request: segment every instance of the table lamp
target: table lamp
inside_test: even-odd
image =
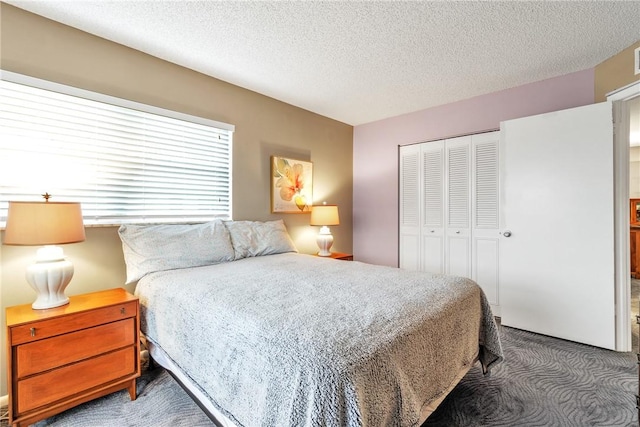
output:
[[[63,292],[73,276],[74,270],[73,264],[65,258],[62,248],[54,245],[80,242],[85,240],[85,234],[80,203],[48,202],[48,195],[45,195],[46,202],[9,202],[5,234],[3,243],[7,245],[46,245],[37,250],[35,262],[27,268],[26,275],[27,281],[36,292],[37,298],[32,305],[32,309],[46,309],[66,305],[69,301]]]
[[[330,249],[333,243],[334,239],[328,226],[335,225],[339,225],[339,220],[338,207],[335,205],[328,205],[324,204],[322,205],[312,206],[310,222],[311,225],[322,226],[316,239],[317,244],[320,250],[317,256],[330,256],[331,254]]]

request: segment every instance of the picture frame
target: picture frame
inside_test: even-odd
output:
[[[312,192],[313,184],[313,166],[312,162],[300,160],[279,156],[271,156],[271,213],[310,213],[313,202]]]

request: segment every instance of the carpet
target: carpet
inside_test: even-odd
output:
[[[505,357],[505,361],[493,369],[489,377],[485,377],[477,367],[471,370],[447,397],[422,427],[449,426],[608,426],[638,426],[635,396],[638,390],[638,372],[635,353],[620,353],[540,335],[507,327],[501,327],[501,335]]]
[[[478,366],[474,367],[421,427],[452,426],[638,426],[634,399],[639,385],[635,353],[618,353],[501,326],[501,333],[506,361],[494,368],[490,376],[483,376]],[[59,427],[188,426],[213,426],[211,422],[165,370],[159,368],[152,371],[145,370],[138,382],[138,400],[130,401],[126,390],[87,403],[34,425],[38,427]]]

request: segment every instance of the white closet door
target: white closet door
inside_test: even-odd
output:
[[[420,182],[421,178],[420,167],[420,145],[412,145],[400,147],[400,169],[399,244],[400,259],[399,266],[404,269],[417,270],[421,269],[420,234]]]
[[[472,263],[472,278],[481,286],[489,301],[496,316],[500,316],[499,295],[499,263],[500,241],[499,218],[499,156],[500,132],[496,131],[472,136]]]
[[[471,137],[467,136],[445,140],[446,164],[446,180],[445,184],[446,194],[445,258],[446,267],[445,271],[447,274],[467,277],[471,278],[471,246],[470,237],[471,211],[470,207],[471,193],[470,167],[471,163]]]
[[[610,349],[615,348],[614,179],[612,104],[606,102],[537,116],[507,121],[502,124],[503,184],[503,228],[512,232],[509,238],[504,230],[500,255],[500,301],[503,325]]]
[[[436,141],[422,144],[421,143],[422,181],[422,270],[433,273],[441,274],[445,272],[444,242],[444,183],[445,179],[444,172],[444,141]]]

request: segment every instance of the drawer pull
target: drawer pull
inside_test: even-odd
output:
[[[120,310],[120,312],[123,316],[125,313],[125,309],[123,306]]]
[[[30,330],[30,335],[33,337],[37,336],[36,335],[36,329],[35,327],[31,327]]]

